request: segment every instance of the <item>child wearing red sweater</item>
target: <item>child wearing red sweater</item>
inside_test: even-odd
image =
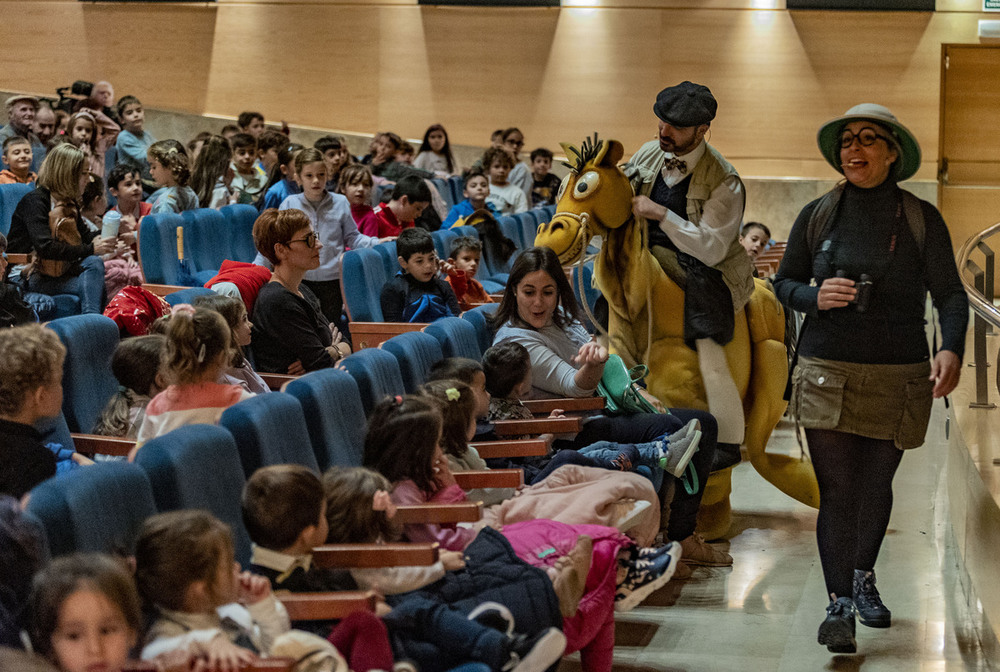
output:
[[[471,237],[460,237],[452,241],[449,258],[443,268],[447,273],[447,279],[457,297],[461,310],[469,310],[475,304],[492,302],[491,298],[480,283],[474,277],[477,271],[480,261],[482,249],[481,243],[476,239]]]

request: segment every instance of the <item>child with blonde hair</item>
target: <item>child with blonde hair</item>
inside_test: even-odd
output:
[[[206,308],[195,308],[191,310],[174,311],[166,327],[166,339],[161,352],[161,365],[168,387],[154,397],[147,407],[145,416],[137,434],[136,451],[144,443],[181,426],[199,423],[216,424],[226,408],[253,395],[238,385],[221,384],[217,382],[232,361],[231,341],[232,337],[227,323],[219,313]]]
[[[158,189],[149,197],[152,204],[152,214],[171,212],[177,213],[197,208],[199,203],[198,197],[188,184],[191,174],[189,162],[185,148],[177,140],[164,140],[151,144],[147,154],[147,160],[153,183]]]

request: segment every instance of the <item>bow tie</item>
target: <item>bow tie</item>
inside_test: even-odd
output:
[[[675,170],[683,175],[687,173],[687,166],[686,162],[675,157],[670,158],[665,160],[664,166],[666,170]]]

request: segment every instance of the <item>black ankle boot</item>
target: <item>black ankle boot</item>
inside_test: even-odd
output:
[[[847,597],[837,598],[831,593],[831,601],[826,610],[827,614],[826,618],[820,626],[818,633],[818,643],[826,645],[829,651],[835,653],[855,653],[857,649],[855,637],[855,606],[853,600]]]
[[[867,572],[855,569],[854,573],[853,586],[854,599],[860,622],[867,627],[880,628],[888,628],[891,624],[891,612],[883,603],[875,584],[875,576],[874,571]]]
[[[741,448],[740,444],[720,443],[717,443],[711,470],[713,472],[721,470],[735,465],[741,463]]]

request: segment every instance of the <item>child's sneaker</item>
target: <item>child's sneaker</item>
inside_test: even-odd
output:
[[[698,428],[688,432],[686,429],[699,421],[693,419],[684,429],[680,430],[669,438],[666,450],[660,461],[660,465],[665,472],[679,478],[683,475],[691,459],[698,449],[702,433]]]
[[[855,635],[855,606],[853,600],[848,597],[837,598],[831,593],[831,601],[826,609],[827,615],[818,631],[818,643],[826,645],[829,651],[835,653],[855,653],[857,649]]]
[[[653,592],[667,583],[673,575],[681,555],[681,546],[676,542],[670,542],[660,553],[651,555],[647,558],[637,558],[629,563],[627,574],[624,581],[618,586],[615,598],[615,610],[623,612],[631,610],[640,603]]]
[[[476,622],[504,633],[509,637],[513,635],[515,627],[515,621],[513,616],[508,607],[502,604],[491,601],[487,601],[480,604],[467,615],[467,619]]]
[[[565,651],[566,643],[565,635],[554,626],[531,637],[524,635],[516,635],[510,639],[509,650],[510,657],[507,663],[501,667],[501,672],[543,672],[559,660]]]

